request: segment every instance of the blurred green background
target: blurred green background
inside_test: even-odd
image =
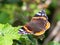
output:
[[[43,4],[41,3],[45,4],[45,3],[47,0],[0,0],[0,45],[60,45],[60,38],[59,40],[60,36],[60,27],[59,29],[60,26],[60,0],[48,0],[48,1],[46,5],[43,6],[45,6],[46,10],[46,13],[49,19],[49,21],[51,24],[51,26],[49,30],[48,29],[44,35],[43,39],[41,41],[40,37],[36,38],[35,36],[27,35],[19,35],[18,33],[18,29],[25,24],[30,21],[33,16],[38,12],[42,9],[40,8],[44,8],[42,6],[38,6]],[[51,2],[48,6],[49,1],[51,1]],[[56,29],[57,27],[58,29]],[[16,38],[13,38],[14,37]]]

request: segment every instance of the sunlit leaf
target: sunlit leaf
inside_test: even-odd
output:
[[[3,25],[5,24],[0,24],[0,45],[12,45],[13,41],[13,39],[19,39],[18,29],[21,27],[12,27],[11,25],[7,24]]]

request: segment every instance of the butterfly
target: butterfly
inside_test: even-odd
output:
[[[39,36],[45,33],[45,31],[49,29],[50,27],[50,21],[49,23],[48,18],[45,12],[45,10],[43,10],[39,11],[38,13],[36,13],[34,17],[32,17],[31,21],[26,24],[21,28],[19,29],[19,33],[22,34],[32,34],[36,36]]]

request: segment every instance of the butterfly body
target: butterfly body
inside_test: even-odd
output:
[[[37,36],[44,34],[47,29],[49,29],[50,25],[49,21],[48,20],[48,16],[47,18],[46,14],[44,10],[42,10],[36,14],[35,15],[31,20],[30,22],[24,25],[21,29],[24,29],[22,30],[26,31],[27,35],[28,33],[33,34]]]

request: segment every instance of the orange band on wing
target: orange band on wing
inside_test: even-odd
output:
[[[27,27],[23,26],[24,28],[27,32],[31,33],[31,32],[30,29],[29,31]]]
[[[46,28],[46,30],[50,28],[50,23],[48,21],[45,28]]]
[[[44,34],[46,32],[43,30],[41,31],[34,34],[34,35],[38,36]]]
[[[31,19],[37,19],[41,18],[45,20],[47,19],[44,17],[34,17]]]

